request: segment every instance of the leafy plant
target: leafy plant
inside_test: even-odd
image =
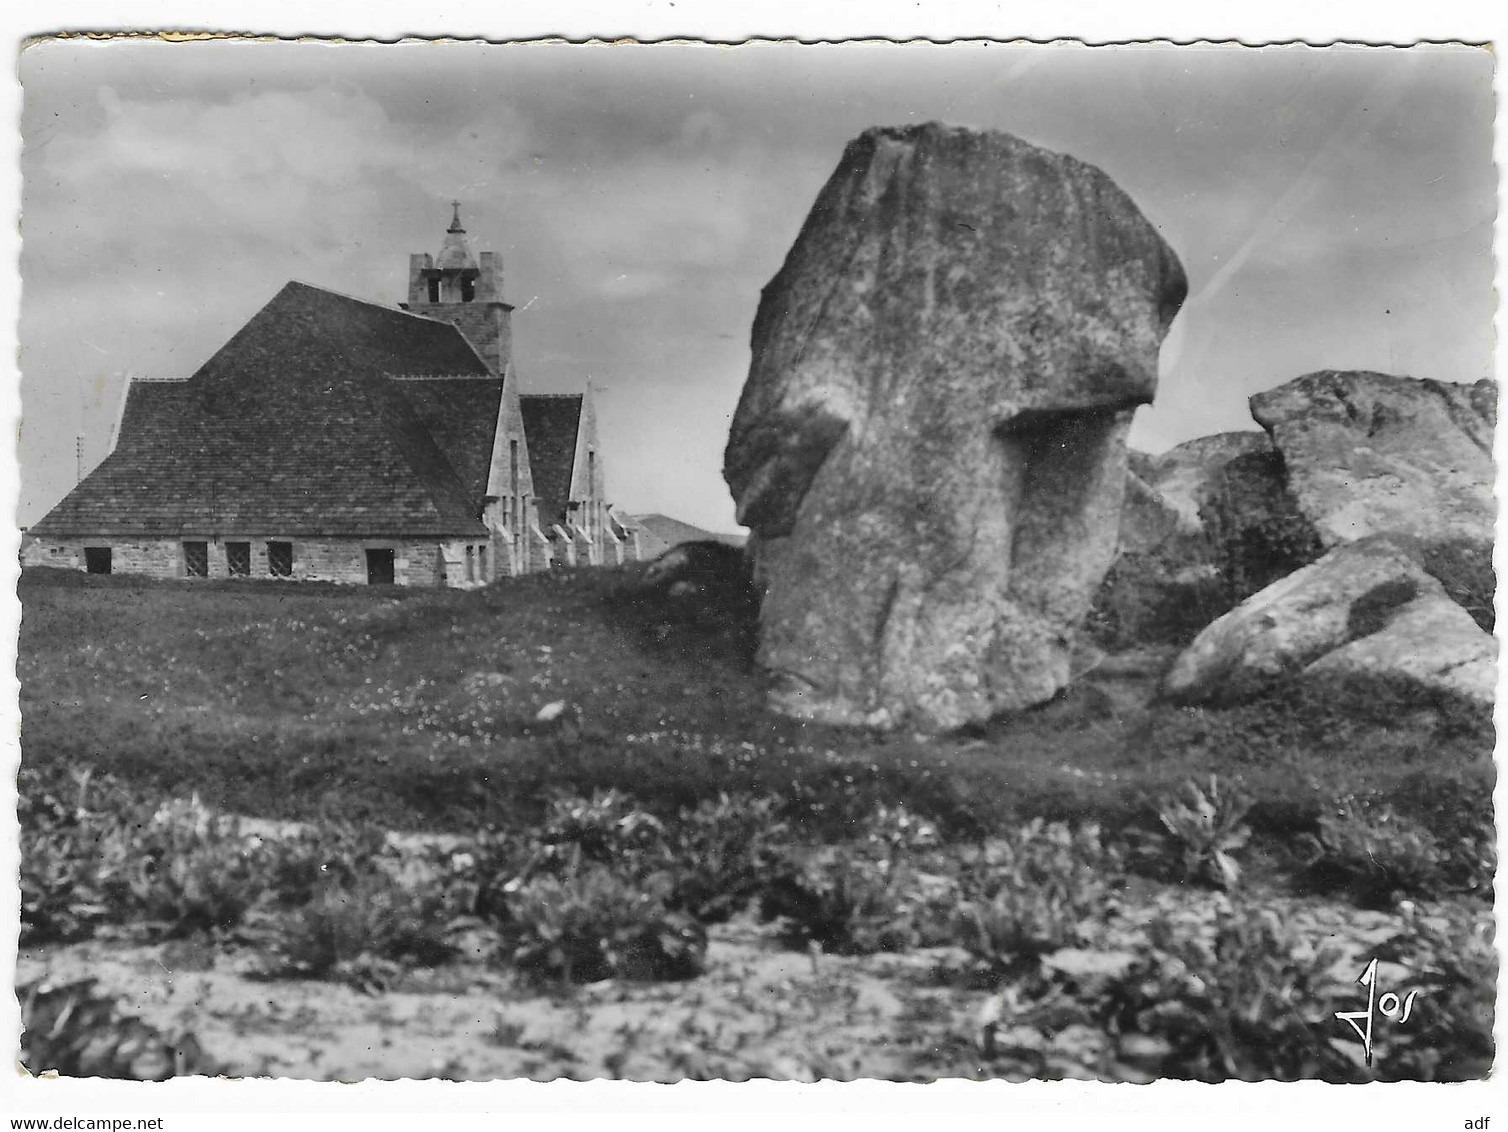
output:
[[[1249,839],[1251,831],[1245,820],[1251,804],[1246,796],[1234,788],[1224,787],[1212,774],[1206,791],[1190,779],[1175,793],[1164,797],[1157,805],[1157,817],[1164,831],[1164,842],[1170,852],[1178,857],[1183,879],[1187,881],[1205,881],[1225,890],[1233,889],[1239,882],[1241,871],[1235,857]]]
[[[761,896],[760,913],[764,920],[783,920],[783,940],[792,945],[816,945],[831,953],[849,955],[905,949],[918,943],[917,927],[907,889],[910,871],[842,848],[826,857],[768,883]]]
[[[84,979],[57,986],[39,980],[16,988],[21,1005],[22,1036],[20,1061],[34,1076],[53,1070],[64,1076],[160,1081],[180,1074],[215,1073],[219,1067],[205,1055],[193,1035],[184,1033],[170,1037],[141,1019],[122,1013],[114,1001],[96,992],[94,979]]]
[[[112,822],[100,842],[101,857],[110,871],[105,886],[117,904],[131,907],[137,915],[172,936],[237,925],[265,890],[263,869],[255,848],[241,835],[237,821],[216,815],[195,798],[163,804],[145,823]]]
[[[265,958],[261,973],[266,977],[330,979],[369,988],[380,985],[404,966],[434,966],[454,954],[443,924],[425,915],[419,898],[379,871],[352,884],[329,884],[299,909],[274,915],[265,932]]]
[[[1448,858],[1434,835],[1420,823],[1387,804],[1366,807],[1348,799],[1319,820],[1318,832],[1301,836],[1299,849],[1305,880],[1322,891],[1347,891],[1362,904],[1385,907],[1400,895],[1430,895]]]
[[[526,831],[493,829],[482,831],[458,846],[427,851],[421,855],[430,875],[426,882],[431,891],[427,902],[434,910],[434,914],[452,918],[473,918],[486,923],[505,923],[510,916],[507,895],[528,879],[536,870],[559,862],[544,856],[538,843]]]
[[[990,842],[966,865],[960,879],[962,900],[955,919],[957,940],[990,972],[1000,974],[1032,966],[1042,954],[1088,942],[1115,906],[1112,887],[1121,875],[1121,860],[1102,842],[1098,826],[1087,824],[1074,828],[1064,823],[1046,823],[1036,819],[1005,837]]]
[[[285,908],[300,908],[332,885],[352,886],[371,871],[374,863],[393,857],[384,830],[378,826],[348,822],[335,822],[280,837],[254,839],[264,872],[267,897],[276,905]]]
[[[105,890],[99,842],[108,825],[98,810],[113,804],[126,813],[138,807],[111,779],[94,779],[86,769],[66,776],[46,776],[24,765],[17,774],[20,863],[21,922],[19,940],[23,945],[50,940],[67,941],[87,937],[100,925],[119,915]]]
[[[84,938],[117,914],[103,891],[96,848],[99,839],[85,828],[58,828],[44,831],[22,831],[20,839],[21,860],[20,877],[21,917],[19,940],[22,946],[51,940],[70,941]]]
[[[704,924],[723,922],[745,906],[759,890],[790,871],[786,847],[790,837],[789,826],[778,817],[780,802],[776,797],[731,796],[726,793],[682,812],[669,829],[665,870],[671,881],[670,906],[684,910]]]
[[[509,892],[509,936],[513,963],[526,973],[571,982],[591,982],[612,977],[632,979],[687,979],[701,973],[706,949],[706,932],[689,915],[667,908],[668,884],[662,881],[635,887],[602,866],[592,863],[562,878],[544,874]]]
[[[1492,1067],[1495,1049],[1493,1033],[1498,967],[1491,915],[1468,916],[1458,913],[1410,917],[1406,929],[1380,945],[1378,958],[1402,965],[1408,971],[1406,987],[1419,992],[1419,1005],[1407,1021],[1387,1027],[1379,1036],[1376,1060],[1380,1075],[1392,1080],[1462,1081],[1486,1078]]]
[[[65,802],[34,775],[19,776],[22,859],[21,871],[23,939],[79,939],[106,922],[144,921],[163,934],[175,936],[238,924],[263,891],[259,857],[232,820],[218,817],[196,799],[172,802],[151,810],[113,779],[84,772],[72,776],[72,798]]]
[[[1338,981],[1331,972],[1343,958],[1335,946],[1311,947],[1270,910],[1242,906],[1220,913],[1210,931],[1194,930],[1184,919],[1164,914],[1151,921],[1135,962],[1091,1008],[1091,1018],[1114,1035],[1140,1035],[1163,1039],[1156,1075],[1209,1081],[1320,1078],[1339,1082],[1366,1079],[1350,1042],[1335,1024],[1334,1011],[1354,1008],[1352,986]]]
[[[938,828],[903,805],[879,804],[861,819],[853,840],[811,857],[798,867],[789,857],[775,856],[774,871],[763,881],[760,912],[766,920],[783,919],[787,943],[814,944],[836,954],[859,954],[903,949],[946,939],[946,924],[956,902],[956,887],[943,878],[921,872],[917,865],[942,844]]]
[[[539,835],[547,856],[572,861],[608,862],[646,853],[664,852],[665,827],[659,819],[638,807],[630,796],[617,789],[597,790],[589,799],[566,793],[558,793],[550,800],[548,814]]]

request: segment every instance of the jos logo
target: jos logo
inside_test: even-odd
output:
[[[1396,1017],[1400,1025],[1408,1021],[1418,991],[1410,991],[1401,1001],[1397,993],[1389,991],[1377,998],[1376,976],[1378,960],[1373,958],[1356,981],[1368,987],[1368,1000],[1366,1009],[1361,1011],[1335,1012],[1335,1018],[1349,1024],[1364,1044],[1366,1066],[1372,1065],[1372,1053],[1374,1010],[1391,1019]],[[1474,1126],[1468,1123],[1467,1128]],[[1479,1127],[1485,1128],[1485,1123]]]

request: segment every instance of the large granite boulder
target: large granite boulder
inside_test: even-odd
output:
[[[1074,634],[1114,554],[1126,474],[1125,434],[1133,408],[1153,398],[1159,345],[1187,290],[1182,266],[1134,204],[1103,172],[1004,134],[930,125],[869,130],[848,146],[777,276],[765,287],[753,329],[751,369],[732,426],[724,464],[762,588],[759,661],[772,677],[772,705],[797,717],[847,724],[949,729],[1048,699],[1068,680]]]
[[[1252,397],[1251,413],[1269,434],[1281,457],[1288,490],[1327,549],[1383,531],[1409,534],[1431,542],[1459,540],[1492,543],[1496,514],[1492,446],[1496,417],[1496,385],[1487,379],[1468,386],[1369,372],[1320,371]]]
[[[1426,570],[1418,541],[1407,537],[1375,536],[1340,547],[1261,591],[1209,625],[1180,656],[1164,678],[1163,693],[1176,702],[1225,704],[1238,701],[1299,673],[1340,672],[1400,676],[1432,688],[1450,691],[1490,704],[1494,693],[1496,646],[1493,640]]]

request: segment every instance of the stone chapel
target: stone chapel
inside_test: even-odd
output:
[[[616,564],[637,558],[637,535],[609,503],[592,393],[523,394],[512,357],[511,306],[504,298],[501,256],[471,249],[457,205],[437,255],[411,255],[407,301],[394,308],[290,281],[190,378],[129,380],[106,458],[22,538],[22,565],[182,578],[260,577],[376,584],[464,587],[560,565]]]

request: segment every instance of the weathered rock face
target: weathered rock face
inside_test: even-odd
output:
[[[1476,625],[1468,613],[1441,593],[1422,591],[1419,597],[1400,608],[1384,628],[1330,652],[1306,669],[1310,674],[1339,673],[1362,675],[1382,673],[1406,677],[1432,689],[1450,691],[1488,706],[1494,704],[1497,678],[1496,641]]]
[[[1245,431],[1216,434],[1197,438],[1178,445],[1156,456],[1148,457],[1143,479],[1178,513],[1183,530],[1190,532],[1202,530],[1201,507],[1211,494],[1220,491],[1227,467],[1238,458],[1254,455],[1271,455],[1272,442],[1264,432]]]
[[[1141,554],[1158,547],[1174,536],[1185,532],[1181,514],[1135,470],[1128,470],[1120,522],[1119,552],[1123,554]]]
[[[1187,567],[1217,571],[1236,595],[1248,596],[1280,577],[1317,559],[1324,550],[1287,488],[1282,460],[1265,432],[1232,432],[1193,439],[1157,456],[1141,456],[1128,480],[1120,549],[1127,554],[1155,552],[1166,562],[1183,561]]]
[[[1251,398],[1252,416],[1267,430],[1282,458],[1288,489],[1326,547],[1341,545],[1375,533],[1399,532],[1431,541],[1462,539],[1491,543],[1496,515],[1491,452],[1496,416],[1496,384],[1486,379],[1469,386],[1365,372],[1315,372]]]
[[[762,585],[759,660],[773,677],[773,704],[792,715],[841,723],[947,729],[1047,699],[1068,679],[1071,640],[1114,553],[1127,468],[1124,440],[1131,409],[1153,397],[1160,342],[1187,289],[1178,260],[1123,192],[1091,166],[1008,136],[932,125],[868,131],[849,145],[777,276],[765,289],[754,325],[752,366],[732,427],[724,465]]]
[[[1164,679],[1164,694],[1185,703],[1231,703],[1256,693],[1283,678],[1303,672],[1359,672],[1405,676],[1431,687],[1450,690],[1491,704],[1495,677],[1496,644],[1422,567],[1418,544],[1407,538],[1376,536],[1341,547],[1262,590],[1206,628],[1177,660]]]
[[[1287,485],[1282,459],[1276,451],[1256,449],[1237,455],[1212,469],[1198,496],[1201,543],[1235,595],[1243,599],[1321,557],[1325,549],[1308,517],[1302,512]]]

